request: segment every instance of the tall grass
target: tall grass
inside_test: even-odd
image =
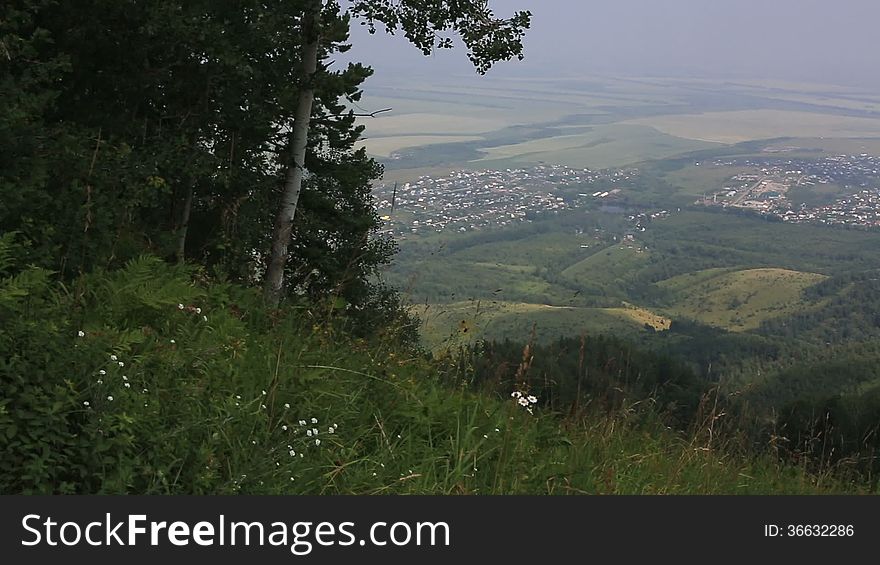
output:
[[[585,405],[573,413],[557,414],[503,393],[476,392],[467,383],[467,363],[451,355],[440,361],[399,346],[391,338],[359,339],[342,332],[335,320],[311,315],[315,309],[293,304],[280,311],[266,312],[255,292],[229,284],[197,284],[191,270],[144,258],[119,272],[87,275],[74,294],[29,270],[0,279],[0,304],[5,326],[0,338],[2,397],[0,404],[0,492],[63,493],[495,494],[802,493],[865,492],[867,487],[833,473],[815,474],[803,467],[784,465],[771,456],[750,457],[724,442],[717,430],[724,418],[707,407],[702,425],[685,435],[665,427],[648,402],[628,403],[610,413]],[[520,392],[528,396],[530,355],[527,349],[519,369]]]

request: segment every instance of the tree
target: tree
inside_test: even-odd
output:
[[[203,250],[218,246],[220,233],[193,233],[190,214],[223,216],[250,192],[272,190],[276,174],[265,158],[278,128],[292,121],[287,110],[297,91],[291,74],[298,58],[299,39],[287,33],[294,17],[292,3],[244,0],[233,5],[200,0],[190,2],[85,0],[74,4],[49,1],[17,0],[0,7],[0,93],[5,102],[0,109],[0,162],[9,157],[9,166],[0,166],[0,223],[5,229],[19,231],[29,242],[29,260],[68,277],[96,266],[115,266],[144,251],[179,260],[188,252],[186,241],[195,237]]]
[[[410,42],[427,55],[435,49],[452,48],[452,38],[445,34],[451,32],[462,40],[468,51],[468,56],[478,72],[484,74],[497,61],[522,58],[522,39],[530,24],[531,12],[521,10],[508,19],[496,18],[485,0],[468,0],[456,2],[445,0],[352,0],[350,8],[340,17],[340,6],[336,0],[305,0],[298,31],[302,39],[300,87],[290,142],[290,159],[286,170],[284,186],[277,212],[263,286],[267,305],[277,308],[284,290],[284,274],[288,259],[290,241],[306,168],[306,154],[316,86],[320,73],[322,39],[326,28],[332,25],[347,25],[351,16],[362,19],[369,27],[370,33],[375,33],[377,23],[384,25],[389,34],[401,31]]]

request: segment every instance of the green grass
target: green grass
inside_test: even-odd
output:
[[[733,331],[743,331],[756,329],[766,320],[791,314],[801,311],[807,306],[801,297],[804,289],[825,279],[823,275],[778,269],[754,269],[730,271],[723,269],[713,269],[679,276],[661,282],[658,286],[674,292],[673,304],[667,309],[673,317],[684,317],[709,325],[723,328]]]
[[[227,284],[195,283],[195,272],[144,258],[115,273],[91,273],[80,280],[81,295],[72,295],[36,269],[0,281],[0,311],[10,319],[0,343],[6,363],[0,370],[5,392],[15,410],[0,409],[0,435],[5,443],[0,477],[3,493],[202,494],[760,494],[865,492],[868,488],[829,472],[811,473],[764,455],[749,455],[699,429],[692,433],[673,433],[650,414],[649,403],[625,405],[611,414],[588,407],[575,419],[538,408],[531,415],[514,403],[507,392],[480,393],[463,386],[468,374],[456,357],[432,359],[403,347],[383,328],[375,328],[369,340],[347,334],[345,318],[315,319],[316,305],[295,305],[277,312],[266,312],[256,291]]]
[[[634,336],[643,331],[645,323],[664,325],[659,319],[645,310],[632,308],[601,308],[550,306],[542,304],[518,302],[470,300],[452,303],[412,307],[422,321],[421,334],[426,345],[437,351],[441,351],[480,339],[497,340],[507,338],[526,339],[534,328],[536,341],[547,342],[560,338],[585,333],[594,335],[605,334],[624,336]]]

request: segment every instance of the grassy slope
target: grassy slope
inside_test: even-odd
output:
[[[426,343],[439,350],[477,339],[492,339],[505,336],[527,337],[534,327],[537,337],[542,341],[562,336],[579,335],[584,332],[595,334],[631,335],[642,330],[645,322],[658,327],[669,325],[666,320],[643,309],[629,308],[598,308],[553,306],[516,302],[471,300],[439,305],[414,307],[414,311],[422,320],[422,334]]]
[[[723,269],[713,269],[681,275],[661,282],[658,285],[674,292],[674,301],[669,310],[672,314],[696,320],[702,323],[735,331],[755,330],[767,319],[793,314],[806,306],[802,300],[802,294],[804,289],[825,279],[825,275],[780,269],[765,268],[730,271]]]
[[[503,393],[499,396],[467,392],[457,360],[414,356],[377,331],[369,342],[348,336],[340,327],[346,320],[323,321],[298,308],[270,314],[264,311],[257,292],[232,285],[194,284],[192,272],[154,260],[142,260],[113,275],[89,275],[80,282],[86,294],[72,297],[40,274],[0,280],[0,310],[14,320],[0,344],[14,371],[0,373],[11,384],[29,376],[31,385],[6,390],[15,411],[0,410],[0,432],[7,441],[0,479],[4,492],[379,494],[406,493],[464,494],[677,493],[809,493],[860,492],[862,487],[826,475],[814,475],[767,458],[741,456],[703,434],[679,435],[628,407],[610,415],[588,410],[576,421],[538,409],[531,416]],[[45,429],[34,424],[37,413],[58,423]],[[15,434],[27,421],[29,434]]]

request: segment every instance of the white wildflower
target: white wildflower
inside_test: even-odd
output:
[[[106,375],[106,371],[104,369],[100,369],[102,370],[99,370],[99,374],[102,375]]]
[[[110,360],[113,361],[117,361],[118,358],[117,357],[115,354],[111,354],[110,356]]]
[[[304,420],[299,420],[299,422],[298,422],[300,426],[304,426],[308,423]]]
[[[315,445],[318,446],[320,445],[321,441],[320,439],[315,439]]]
[[[199,307],[198,306],[195,310],[197,314],[201,314],[201,308]]]
[[[112,395],[107,397],[107,400],[111,402],[113,401],[113,397]]]
[[[184,309],[184,305],[181,303],[178,304],[178,309],[182,310]]]
[[[203,321],[205,322],[209,321],[208,320],[207,316],[203,316]]]
[[[85,337],[85,332],[81,330],[79,330],[77,334],[79,338],[80,337]]]
[[[312,424],[316,424],[318,423],[318,419],[313,417],[312,419],[311,417],[311,422]]]
[[[291,449],[289,452],[289,454],[291,457],[295,457],[296,455],[296,454],[295,450]]]
[[[529,403],[528,399],[520,397],[518,400],[518,402],[521,406],[525,406],[524,407],[529,405]]]
[[[331,434],[335,433],[335,428],[333,428],[332,426],[328,429],[328,433]]]
[[[127,376],[123,375],[122,377],[123,381],[128,381],[128,380]]]
[[[88,407],[90,406],[90,402],[88,401],[84,401],[83,404],[84,406]]]
[[[172,344],[176,344],[176,341],[173,339],[171,339],[170,342]]]
[[[307,430],[306,434],[307,434],[308,437],[312,437],[313,433],[312,434],[312,430]]]
[[[267,395],[267,391],[266,390],[262,390],[261,392],[263,396],[266,396]]]
[[[284,406],[285,409],[290,409],[290,405],[289,403],[285,403]]]
[[[287,431],[288,430],[288,426],[286,425],[282,425],[282,429],[283,431]]]
[[[535,404],[537,403],[537,399],[535,396],[531,395],[529,395],[528,398],[527,397],[529,403]]]
[[[126,388],[130,388],[130,383],[126,383],[128,382],[124,383],[124,387]]]
[[[124,362],[120,361],[118,363],[119,368],[120,367],[124,367]]]

